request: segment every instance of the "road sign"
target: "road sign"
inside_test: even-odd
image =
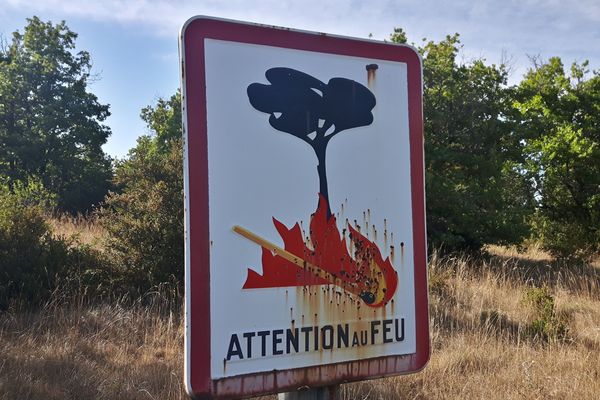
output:
[[[201,397],[243,397],[419,371],[429,359],[423,160],[422,77],[420,57],[412,47],[197,16],[186,23],[181,33],[182,83],[185,145],[186,285],[185,379],[188,393]]]

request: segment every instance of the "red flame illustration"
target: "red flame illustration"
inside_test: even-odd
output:
[[[284,250],[264,240],[250,238],[249,236],[257,237],[240,227],[233,228],[237,232],[262,245],[262,276],[250,268],[243,289],[334,284],[349,292],[358,296],[370,307],[383,307],[394,295],[398,282],[397,274],[389,258],[384,260],[376,244],[368,239],[352,226],[348,225],[348,235],[351,245],[349,250],[346,240],[346,228],[341,236],[334,216],[327,217],[327,201],[320,195],[318,207],[310,222],[310,243],[305,243],[300,226],[298,222],[290,229],[273,217],[273,222],[284,243]]]

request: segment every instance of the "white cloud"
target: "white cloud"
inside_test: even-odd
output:
[[[224,2],[218,1],[192,1],[136,0],[124,1],[120,0],[86,1],[69,2],[56,0],[40,0],[33,2],[25,0],[5,0],[6,5],[16,10],[25,10],[33,13],[38,12],[48,12],[68,16],[84,17],[102,21],[115,21],[126,24],[139,24],[148,26],[160,34],[173,35],[189,17],[200,14],[218,16],[228,18],[258,21],[270,24],[278,22],[283,25],[287,21],[314,26],[314,21],[330,20],[340,18],[353,12],[360,12],[361,6],[342,1],[327,2],[312,0],[288,3],[272,0],[251,1],[233,0]]]
[[[200,14],[304,28],[334,31],[341,29],[348,32],[358,32],[367,30],[374,33],[390,33],[391,26],[408,22],[416,25],[443,28],[449,32],[457,31],[453,27],[471,28],[483,22],[501,24],[506,29],[510,29],[510,23],[529,23],[532,27],[559,17],[563,23],[578,22],[600,22],[600,2],[596,0],[509,0],[502,2],[487,0],[476,1],[462,0],[447,2],[440,0],[423,0],[418,3],[406,0],[357,0],[353,1],[335,0],[330,1],[316,0],[293,1],[269,0],[230,0],[226,1],[210,0],[202,1],[180,0],[171,1],[161,0],[105,0],[101,1],[21,0],[4,0],[5,6],[12,9],[32,12],[50,12],[58,15],[82,17],[103,21],[115,21],[125,24],[145,25],[159,34],[173,35],[188,17]]]
[[[558,54],[567,60],[590,58],[596,68],[600,53],[600,2],[596,0],[506,0],[502,2],[489,0],[474,1],[460,0],[449,2],[438,0],[423,0],[418,2],[407,0],[376,0],[332,1],[316,0],[294,1],[268,0],[189,1],[143,0],[64,1],[54,0],[5,0],[5,7],[23,12],[51,14],[59,18],[79,17],[100,21],[115,22],[161,36],[175,37],[182,24],[191,16],[201,14],[367,38],[370,32],[377,39],[386,39],[394,26],[404,27],[412,39],[418,42],[422,36],[438,40],[450,33],[459,32],[465,45],[465,58],[485,56],[490,62],[499,62],[503,52],[513,55],[520,73],[527,63],[527,54],[547,57]]]

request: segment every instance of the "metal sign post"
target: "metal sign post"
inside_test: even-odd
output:
[[[421,59],[413,47],[197,16],[183,26],[180,42],[185,146],[186,288],[185,378],[188,394],[202,398],[233,398],[285,392],[280,398],[334,398],[339,383],[416,372],[424,367],[429,357],[424,197],[422,89]]]

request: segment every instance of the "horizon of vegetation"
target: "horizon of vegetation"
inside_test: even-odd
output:
[[[77,34],[69,29],[64,21],[56,24],[33,17],[0,48],[0,237],[0,309],[15,296],[41,302],[59,285],[73,284],[138,294],[165,283],[180,287],[183,279],[183,210],[181,100],[178,92],[142,109],[140,115],[152,134],[140,136],[126,158],[114,161],[101,150],[111,131],[104,123],[111,110],[90,91],[91,54],[76,47]],[[482,58],[459,63],[461,44],[458,33],[437,42],[425,40],[415,46],[423,57],[424,97],[426,208],[429,248],[480,254],[485,245],[522,246],[536,243],[557,257],[590,259],[600,250],[600,72],[588,70],[588,62],[574,63],[567,70],[560,59],[536,60],[518,84],[508,85],[506,65],[488,65]],[[47,215],[86,215],[104,229],[99,246],[88,246],[75,237],[57,237],[47,222]],[[393,43],[408,43],[407,34],[397,27],[389,37]]]

